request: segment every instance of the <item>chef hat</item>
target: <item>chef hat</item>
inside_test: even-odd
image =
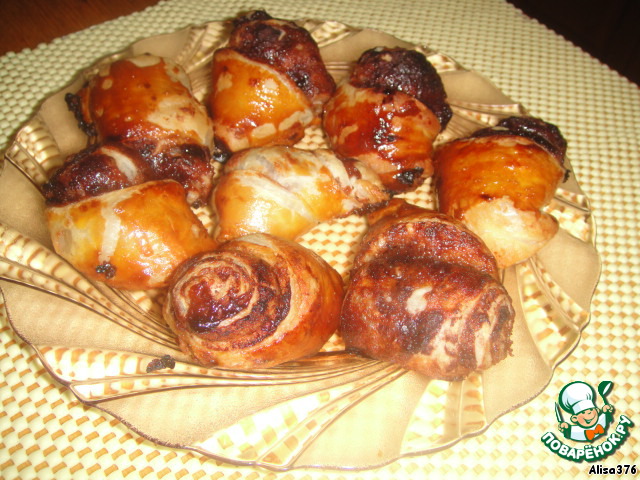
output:
[[[595,408],[595,391],[589,384],[580,381],[576,381],[566,385],[560,392],[559,402],[563,409],[568,412],[576,415],[585,410]]]

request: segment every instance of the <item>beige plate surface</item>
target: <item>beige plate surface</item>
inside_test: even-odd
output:
[[[309,359],[268,370],[250,372],[200,368],[189,362],[179,351],[173,337],[159,315],[161,292],[120,292],[86,280],[52,251],[43,216],[43,201],[38,188],[68,154],[79,150],[86,141],[64,103],[64,93],[76,91],[84,80],[81,74],[76,82],[45,101],[39,111],[19,132],[7,152],[0,183],[0,284],[12,326],[34,349],[50,374],[71,389],[80,400],[112,414],[140,434],[163,445],[189,449],[239,465],[258,465],[277,470],[306,466],[330,468],[367,468],[384,464],[404,456],[422,454],[445,448],[465,437],[484,432],[497,417],[537,396],[550,380],[554,368],[576,346],[589,319],[590,302],[601,268],[595,245],[595,228],[588,201],[572,175],[559,189],[549,209],[560,221],[561,231],[535,258],[504,271],[504,280],[517,308],[513,356],[486,372],[459,382],[435,381],[393,366],[344,354],[339,337],[331,339],[321,354]],[[303,21],[318,42],[329,69],[339,82],[348,72],[349,66],[365,49],[378,45],[411,47],[423,51],[441,73],[455,116],[438,141],[459,137],[508,116],[526,113],[523,107],[507,98],[481,75],[466,70],[447,56],[409,44],[379,32],[354,29],[336,22]],[[204,99],[208,90],[208,65],[213,51],[226,42],[226,25],[216,22],[141,41],[116,56],[148,52],[174,58],[187,69],[197,98]],[[357,243],[365,228],[363,219],[354,216],[321,225],[303,237],[301,243],[320,254],[343,275],[347,274]],[[433,193],[429,183],[405,197],[420,206],[433,207]],[[168,353],[178,360],[175,368],[146,373],[149,361]],[[325,146],[321,131],[312,128],[298,146],[306,149]],[[210,212],[203,208],[197,213],[211,227]]]

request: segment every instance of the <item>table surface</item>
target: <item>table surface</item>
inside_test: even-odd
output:
[[[13,0],[0,0],[0,9],[3,15],[3,27],[0,31],[0,56],[10,52],[18,52],[26,48],[32,49],[43,43],[49,42],[55,39],[119,17],[141,11],[147,7],[157,4],[159,0],[31,0],[27,2],[20,2]]]
[[[549,385],[538,397],[498,419],[487,431],[434,454],[402,459],[384,467],[360,472],[337,472],[309,469],[278,474],[289,479],[396,478],[442,478],[450,474],[462,478],[586,478],[591,464],[566,461],[551,454],[538,438],[554,422],[554,402],[562,386],[577,379],[596,384],[601,380],[612,380],[615,387],[610,397],[618,412],[639,423],[640,387],[638,334],[640,269],[637,227],[640,209],[635,189],[640,183],[640,92],[638,87],[502,0],[400,0],[306,1],[292,2],[265,0],[259,5],[276,17],[332,19],[358,27],[376,28],[411,42],[428,45],[453,57],[466,67],[483,73],[509,96],[527,106],[530,112],[559,126],[569,142],[569,153],[576,176],[591,201],[598,228],[597,246],[602,258],[602,275],[593,298],[590,321],[577,348],[557,368]],[[218,478],[225,474],[237,479],[274,478],[276,474],[259,469],[232,466],[183,450],[161,447],[135,433],[108,415],[80,403],[70,392],[50,378],[30,348],[1,319],[0,332],[0,478]],[[80,69],[106,54],[120,50],[139,39],[210,21],[228,18],[254,7],[250,1],[166,0],[158,2],[133,0],[109,2],[75,2],[77,9],[66,10],[72,2],[51,2],[61,10],[51,18],[52,25],[68,14],[67,31],[53,28],[41,37],[17,38],[22,26],[12,25],[9,44],[6,28],[0,43],[4,55],[0,57],[0,150],[6,148],[17,129],[33,115],[42,100],[68,83]],[[640,427],[633,427],[629,440],[599,464],[606,467],[638,463]],[[14,2],[2,0],[2,12],[15,8]],[[16,52],[22,45],[30,48]]]

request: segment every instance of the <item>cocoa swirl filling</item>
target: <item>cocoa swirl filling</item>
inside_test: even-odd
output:
[[[216,342],[216,349],[244,348],[258,343],[274,333],[286,318],[290,310],[291,292],[286,273],[276,266],[270,265],[261,260],[225,253],[213,253],[192,264],[182,277],[173,296],[173,308],[178,322],[208,342]],[[185,307],[180,309],[178,303],[182,303]]]

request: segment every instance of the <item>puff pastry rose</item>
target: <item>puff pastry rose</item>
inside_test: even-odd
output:
[[[342,279],[338,273],[316,254],[296,243],[265,234],[254,234],[228,242],[216,250],[198,255],[184,263],[174,274],[164,307],[164,317],[177,336],[182,349],[203,365],[247,369],[272,366],[314,354],[320,350],[337,328],[343,292]]]
[[[377,212],[356,256],[343,303],[340,329],[347,349],[377,359],[392,362],[437,379],[454,380],[463,378],[472,372],[486,369],[504,359],[510,353],[512,328],[515,315],[509,295],[499,280],[495,260],[483,242],[474,234],[450,217],[393,199],[387,209]]]
[[[233,152],[252,147],[272,145],[293,145],[302,138],[306,127],[318,122],[323,105],[335,89],[335,83],[323,63],[317,44],[308,31],[293,22],[271,18],[265,11],[254,11],[235,20],[227,47],[215,51],[212,64],[212,90],[208,103],[213,118],[216,143],[224,151]]]
[[[379,47],[364,52],[355,66],[348,81],[340,85],[333,96],[325,106],[323,125],[332,149],[342,156],[356,158],[366,163],[379,175],[386,188],[393,193],[402,193],[416,188],[433,172],[431,160],[434,140],[446,126],[452,114],[446,99],[446,94],[438,73],[421,52],[399,48],[385,48]]]
[[[192,95],[188,77],[182,68],[169,59],[151,55],[142,55],[119,60],[101,66],[76,95],[68,94],[67,102],[78,118],[80,126],[97,143],[119,143],[139,153],[149,166],[153,177],[148,179],[174,179],[186,188],[188,203],[197,205],[206,203],[211,192],[213,169],[211,163],[213,140],[212,124],[205,107]]]
[[[55,251],[90,279],[98,280],[118,289],[143,290],[166,286],[172,272],[181,262],[198,253],[215,247],[215,243],[185,200],[185,189],[172,179],[145,183],[117,190],[58,206],[47,207],[45,214]]]
[[[563,164],[566,151],[566,142],[557,127],[539,119],[528,117],[509,117],[494,127],[481,130],[470,137],[456,140],[440,147],[434,157],[436,186],[439,210],[461,221],[484,240],[496,257],[499,267],[505,268],[528,259],[547,243],[558,231],[558,222],[554,217],[544,211],[567,172]]]
[[[376,174],[360,161],[341,159],[328,149],[319,149],[313,151],[281,146],[253,148],[233,155],[226,164],[212,195],[212,205],[217,216],[216,239],[221,242],[250,233],[263,232],[293,240],[322,222],[372,208],[387,200],[388,196]]]

